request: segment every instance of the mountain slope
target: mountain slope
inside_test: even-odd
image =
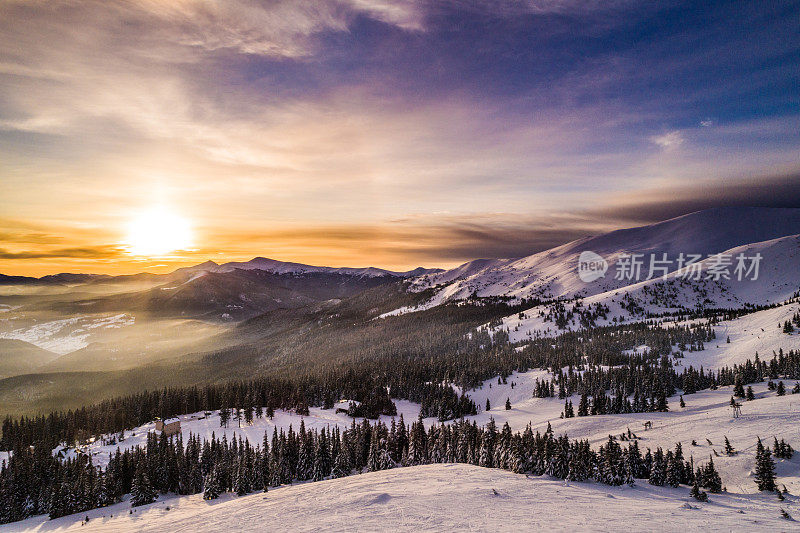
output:
[[[276,273],[260,269],[237,269],[212,271],[185,269],[161,279],[159,284],[142,290],[124,291],[124,287],[109,295],[62,301],[54,304],[47,301],[42,307],[68,313],[109,313],[113,312],[142,313],[157,317],[194,318],[215,321],[239,321],[276,309],[292,309],[332,299],[348,297],[370,288],[398,282],[400,278],[393,276],[365,276],[332,272]]]
[[[481,297],[507,297],[515,299],[536,298],[547,299],[594,295],[629,285],[633,281],[613,279],[619,255],[634,253],[661,256],[666,253],[668,259],[675,261],[681,253],[708,255],[718,253],[740,246],[800,233],[800,209],[750,208],[718,208],[693,213],[648,226],[620,230],[597,236],[582,239],[517,260],[481,260],[467,263],[455,269],[439,273],[424,275],[413,280],[413,288],[418,290],[439,286],[443,286],[433,303],[466,298],[474,294]],[[580,280],[577,273],[578,257],[582,251],[592,251],[604,257],[609,263],[609,269],[604,278],[588,284]]]
[[[57,358],[57,354],[38,347],[30,343],[21,340],[15,339],[0,338],[0,378],[31,372]]]
[[[641,320],[655,315],[685,313],[703,309],[738,309],[755,306],[781,303],[797,296],[800,289],[800,234],[746,245],[724,251],[723,255],[734,257],[742,253],[746,257],[762,256],[756,280],[746,276],[741,280],[731,273],[730,279],[715,278],[710,270],[714,267],[715,259],[709,258],[698,263],[699,280],[684,276],[685,272],[676,271],[663,278],[656,278],[590,296],[577,301],[543,304],[527,310],[521,314],[505,318],[502,327],[509,330],[511,339],[518,341],[537,334],[551,334],[559,329],[574,329],[586,326],[580,322],[580,315],[601,307],[605,308],[603,316],[594,318],[593,325],[605,325],[622,321]],[[779,312],[781,322],[791,319],[798,306],[789,305]],[[556,325],[557,314],[566,314],[567,320]]]

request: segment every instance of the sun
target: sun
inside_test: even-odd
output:
[[[126,242],[127,250],[131,255],[144,256],[163,256],[175,251],[187,249],[192,243],[192,231],[188,220],[162,207],[156,207],[140,214],[129,223]]]

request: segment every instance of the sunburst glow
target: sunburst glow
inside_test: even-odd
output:
[[[140,256],[163,256],[175,251],[188,248],[192,242],[192,231],[188,220],[162,207],[158,207],[140,214],[129,224],[126,244],[130,254]]]

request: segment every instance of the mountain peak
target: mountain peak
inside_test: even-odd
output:
[[[503,259],[470,262],[454,269],[414,280],[414,287],[419,290],[444,284],[449,285],[440,296],[440,300],[459,299],[476,293],[480,296],[503,296],[517,298],[569,298],[575,296],[587,296],[627,286],[631,281],[614,279],[613,270],[617,260],[622,254],[640,254],[647,259],[652,254],[660,259],[665,253],[669,260],[675,261],[681,254],[698,254],[703,257],[724,252],[741,246],[768,241],[800,233],[800,208],[722,207],[694,212],[650,225],[616,230],[608,233],[581,239],[519,259]],[[593,252],[607,260],[611,275],[590,284],[581,281],[577,274],[578,257],[583,252]]]

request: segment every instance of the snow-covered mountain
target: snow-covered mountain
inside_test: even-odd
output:
[[[604,308],[602,316],[594,316],[592,324],[601,326],[620,321],[641,320],[650,316],[681,313],[701,309],[735,309],[781,303],[796,297],[800,288],[800,234],[758,243],[750,244],[726,250],[719,255],[735,257],[742,253],[745,257],[761,256],[759,271],[755,280],[744,276],[741,280],[733,274],[728,278],[716,278],[709,270],[714,268],[716,259],[712,257],[699,262],[697,272],[675,271],[664,277],[655,278],[572,301],[543,304],[504,319],[502,327],[508,330],[512,340],[518,341],[538,334],[554,333],[558,329],[577,329],[586,325],[581,322],[580,314]],[[560,326],[556,325],[556,313],[568,315]],[[791,319],[797,305],[786,307],[791,310],[782,320]]]
[[[651,254],[657,259],[665,258],[670,261],[667,272],[676,271],[680,254],[695,254],[705,258],[712,254],[758,251],[759,247],[738,249],[743,246],[768,241],[800,233],[800,209],[750,208],[716,208],[686,215],[648,226],[619,230],[598,236],[585,238],[523,258],[473,261],[444,272],[423,275],[413,280],[413,289],[441,288],[429,305],[476,295],[480,297],[506,297],[516,300],[535,298],[546,300],[593,296],[635,284],[647,278]],[[746,290],[752,293],[736,295],[742,300],[755,303],[787,293],[792,294],[800,285],[800,257],[797,253],[797,239],[764,245],[764,251],[775,256],[762,261],[762,268],[777,275],[780,279],[768,274],[759,284],[750,284]],[[589,283],[581,280],[578,274],[578,260],[582,252],[593,252],[607,261],[608,267],[605,276]],[[642,254],[642,275],[637,278],[617,278],[620,259],[631,254]]]
[[[243,262],[231,262],[220,264],[210,261],[191,267],[182,270],[188,271],[231,272],[235,270],[259,270],[276,274],[308,274],[317,273],[345,275],[359,277],[375,277],[388,276],[406,278],[429,274],[435,274],[444,271],[440,269],[426,269],[421,267],[408,271],[391,271],[374,267],[355,268],[347,267],[332,267],[316,266],[298,263],[280,261],[263,257],[257,257],[251,260]]]

